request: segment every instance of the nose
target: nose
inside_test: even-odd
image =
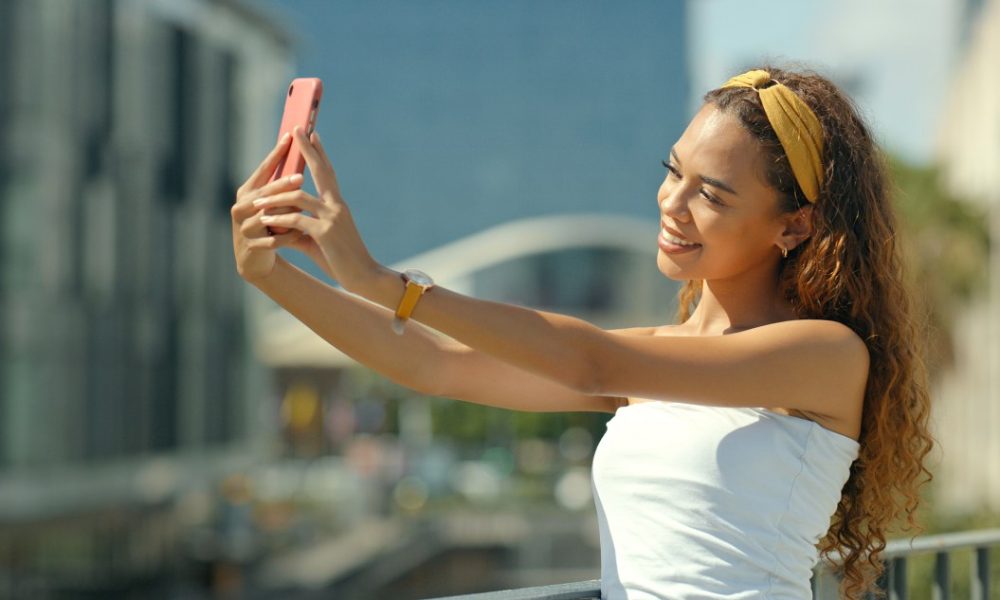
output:
[[[668,188],[665,185],[661,190],[661,197],[659,200],[659,207],[662,215],[668,215],[675,220],[681,222],[688,221],[690,216],[685,195],[681,185],[675,185]]]

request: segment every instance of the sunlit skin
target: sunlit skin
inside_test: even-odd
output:
[[[705,283],[690,317],[682,324],[605,329],[578,317],[467,296],[440,283],[422,296],[401,336],[390,328],[405,288],[399,272],[380,264],[369,254],[340,190],[332,164],[315,133],[293,132],[316,185],[316,196],[299,189],[299,181],[267,182],[290,142],[279,143],[238,191],[232,210],[234,253],[238,274],[314,332],[348,356],[422,396],[452,398],[494,407],[537,412],[595,411],[612,414],[634,402],[681,402],[705,406],[765,409],[813,422],[860,444],[866,468],[851,473],[853,483],[837,508],[838,526],[825,541],[824,551],[848,549],[847,561],[874,558],[886,524],[900,511],[887,503],[897,490],[915,500],[913,481],[924,454],[908,438],[915,434],[924,443],[927,400],[917,348],[904,348],[915,329],[902,287],[895,285],[895,250],[884,244],[848,248],[850,263],[826,249],[813,255],[812,244],[838,243],[840,222],[805,206],[792,214],[779,214],[781,195],[764,180],[767,153],[737,119],[707,103],[695,114],[679,139],[663,139],[662,157],[672,164],[657,193],[656,220],[698,246],[683,253],[672,253],[668,241],[647,240],[658,245],[657,266],[665,278]],[[884,172],[869,163],[877,150],[851,110],[835,95],[828,95],[825,139],[858,152],[827,180],[835,187],[820,191],[819,211],[830,202],[850,202],[850,208],[881,208]],[[804,286],[802,301],[810,305],[843,299],[856,302],[858,330],[814,308],[799,318],[779,292],[783,248],[792,252],[788,259],[821,268],[820,281]],[[282,246],[305,251],[343,290],[327,285],[274,254]],[[872,244],[872,233],[884,233],[893,216],[874,209],[854,244]],[[850,286],[863,285],[868,277],[887,277],[884,298],[856,287],[841,293],[839,275]],[[856,272],[851,269],[858,253],[866,250],[876,262]],[[874,402],[868,421],[878,426],[862,431],[862,413],[869,398]],[[826,97],[826,86],[805,82],[813,98]],[[870,354],[868,341],[877,337],[890,344]],[[860,563],[847,563],[846,573],[859,582]],[[266,225],[290,228],[288,235],[268,235]],[[280,206],[299,209],[287,214],[264,215]],[[392,198],[362,198],[362,202],[392,202]],[[871,360],[881,367],[869,378]],[[886,417],[901,429],[883,427]],[[899,448],[893,432],[906,436]],[[843,190],[858,176],[856,190]],[[811,217],[817,217],[817,231],[810,231]]]
[[[237,272],[327,340],[430,395],[470,398],[495,405],[512,406],[491,392],[520,393],[535,411],[560,407],[611,412],[634,398],[653,399],[685,398],[689,402],[720,406],[782,407],[774,410],[810,417],[857,440],[868,365],[867,349],[859,336],[841,323],[820,319],[799,319],[778,299],[777,278],[781,247],[793,248],[808,237],[807,209],[790,216],[777,215],[776,196],[757,176],[753,161],[763,155],[736,121],[707,107],[699,112],[676,145],[679,175],[670,175],[658,194],[663,219],[683,237],[705,245],[688,254],[658,256],[661,270],[670,278],[708,280],[707,290],[692,318],[682,325],[606,330],[573,316],[473,298],[439,286],[423,296],[410,318],[455,340],[443,344],[413,323],[416,336],[398,336],[388,329],[392,313],[361,312],[341,294],[274,255],[275,248],[286,246],[303,249],[348,291],[394,312],[400,301],[401,274],[380,264],[367,251],[340,190],[335,173],[315,133],[308,139],[300,129],[293,132],[319,191],[318,197],[302,191],[296,181],[265,183],[288,143],[280,143],[240,189],[232,213]],[[702,180],[715,177],[739,192],[734,196]],[[269,237],[265,225],[288,227],[296,232]],[[286,206],[300,209],[289,214],[265,215],[267,209]],[[724,205],[712,204],[705,194],[715,194]],[[502,380],[511,383],[508,389],[494,383]]]
[[[672,328],[671,332],[689,335],[718,335],[797,318],[792,308],[778,293],[778,275],[783,248],[793,249],[807,239],[811,231],[808,219],[812,206],[806,206],[792,214],[778,215],[778,193],[763,180],[759,145],[734,117],[707,103],[700,109],[673,148],[676,154],[665,159],[677,172],[668,171],[657,193],[661,222],[687,240],[702,245],[693,251],[680,254],[671,254],[658,249],[657,266],[666,277],[677,280],[702,279],[704,283],[701,300],[687,321]],[[699,175],[721,180],[738,194],[730,192],[700,180]]]

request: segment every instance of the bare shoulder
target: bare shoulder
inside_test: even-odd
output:
[[[787,335],[791,336],[791,342],[798,344],[811,344],[820,345],[825,349],[840,350],[844,358],[853,359],[867,365],[869,358],[869,351],[866,343],[855,331],[848,326],[837,321],[826,319],[795,319],[773,323],[740,333],[758,332],[767,338],[780,337]]]
[[[866,343],[856,332],[846,325],[837,321],[822,319],[799,319],[774,323],[744,332],[749,333],[757,331],[763,347],[769,347],[779,338],[792,347],[801,349],[802,356],[810,356],[812,361],[821,361],[826,371],[837,375],[837,385],[828,387],[827,392],[829,396],[821,409],[806,410],[805,407],[795,408],[779,408],[775,411],[815,421],[832,430],[856,440],[860,430],[862,405],[870,367],[870,354]]]
[[[823,319],[793,319],[773,323],[730,334],[734,341],[740,337],[749,348],[764,352],[778,350],[794,354],[802,360],[815,361],[846,376],[852,375],[860,380],[867,380],[870,358],[868,347],[864,340],[847,325],[833,320]]]

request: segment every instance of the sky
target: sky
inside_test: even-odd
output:
[[[689,0],[692,90],[707,90],[718,85],[759,57],[804,61],[817,70],[832,75],[854,97],[875,131],[876,137],[888,149],[912,163],[930,162],[947,85],[957,57],[963,0],[769,0],[751,3],[744,0]]]

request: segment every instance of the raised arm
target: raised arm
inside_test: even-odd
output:
[[[620,336],[573,316],[469,297],[436,285],[414,308],[409,320],[420,322],[477,351],[588,396],[639,396],[650,399],[684,399],[689,402],[725,406],[770,407],[811,412],[847,422],[860,413],[869,367],[867,343],[843,323],[820,319],[796,319],[759,325],[748,330],[720,336]],[[349,290],[393,311],[404,294],[400,274],[378,263],[367,250],[337,183],[335,173],[314,131],[309,139],[299,127],[294,134],[312,173],[320,196],[312,196],[298,188],[251,200],[256,209],[299,208],[289,214],[252,216],[240,227],[259,237],[264,225],[290,228],[315,243],[336,280]],[[286,294],[279,302],[322,335],[331,335],[322,325],[328,325],[329,315],[315,317],[306,310],[324,310],[326,297],[299,295],[292,289],[271,288],[270,294]],[[279,235],[247,243],[245,248],[236,247],[238,263],[259,248],[274,248],[293,240]],[[260,282],[269,278],[268,264],[263,259],[251,269],[242,266],[241,274],[253,272]],[[445,389],[478,389],[477,385]],[[287,280],[279,274],[273,281]]]
[[[868,371],[868,351],[865,342],[847,325],[826,319],[794,319],[770,323],[726,335],[688,336],[639,336],[604,330],[578,317],[470,297],[436,285],[423,295],[410,317],[490,356],[587,395],[669,400],[714,406],[778,408],[813,413],[853,431],[860,417]],[[349,288],[387,308],[398,305],[402,287],[398,273],[379,264],[365,277],[358,277]]]
[[[321,337],[356,360],[395,382],[424,394],[437,395],[503,408],[537,411],[613,410],[611,403],[582,394],[476,351],[424,325],[413,321],[401,337],[391,330],[392,311],[324,283],[290,264],[275,252],[280,245],[306,252],[335,281],[341,275],[333,270],[315,241],[297,231],[270,236],[261,220],[263,211],[255,205],[261,198],[298,190],[302,180],[300,175],[268,183],[268,177],[288,148],[288,137],[279,142],[237,192],[237,199],[231,210],[234,253],[238,274],[260,289]]]
[[[391,330],[392,311],[329,285],[313,277],[279,256],[270,275],[252,283],[321,337],[354,359],[395,382],[423,394],[446,397],[495,407],[536,412],[587,411],[615,412],[619,399],[605,396],[593,396],[581,393],[472,349],[417,322],[409,323],[401,336]]]

